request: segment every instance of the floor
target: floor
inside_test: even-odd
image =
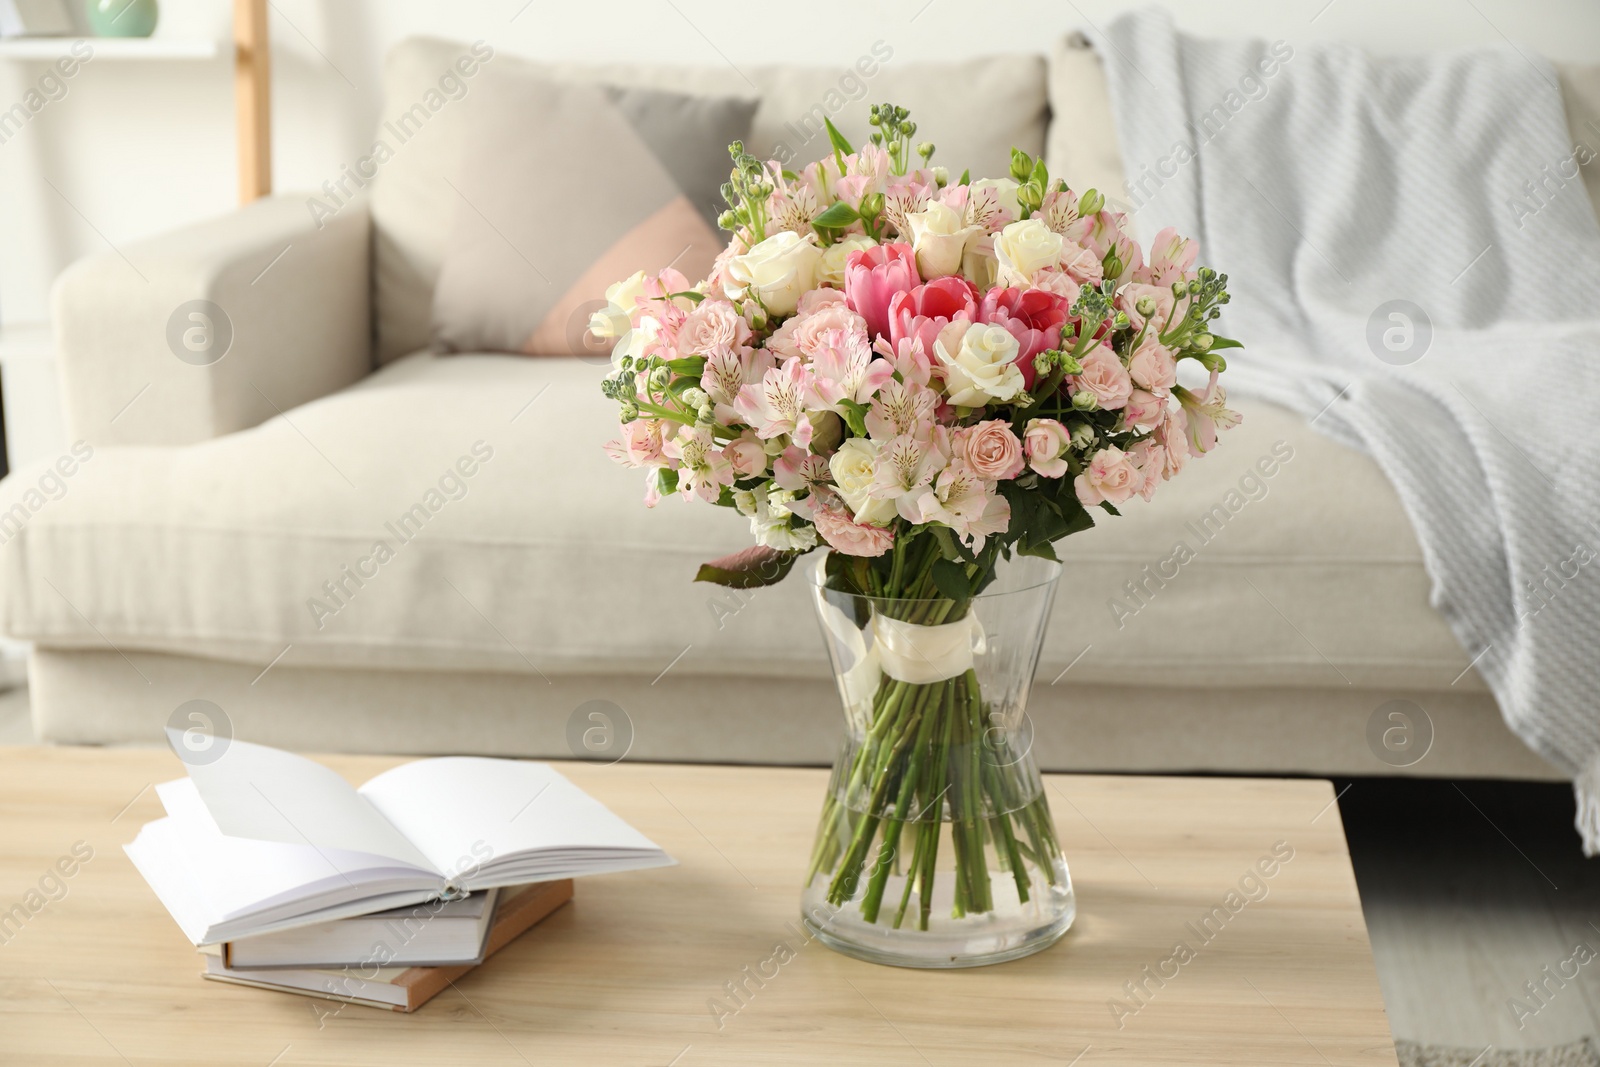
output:
[[[1360,779],[1335,782],[1385,999],[1395,1037],[1425,1043],[1503,1050],[1547,1047],[1600,1033],[1600,862],[1582,858],[1572,827],[1571,790],[1559,784]],[[0,693],[0,745],[33,742],[25,688]],[[1524,985],[1544,983],[1537,998]]]
[[[1343,792],[1340,804],[1392,1029],[1396,1036],[1426,1043],[1506,1050],[1555,1046],[1600,1034],[1600,859],[1585,860],[1572,825],[1574,802],[1565,784],[1377,779],[1335,783]]]

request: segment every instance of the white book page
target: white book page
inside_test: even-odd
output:
[[[381,855],[438,874],[428,859],[388,820],[371,807],[340,775],[323,765],[291,753],[234,739],[214,762],[187,764],[189,776],[222,834],[232,837]],[[169,727],[168,732],[176,751],[182,751],[181,733]]]
[[[659,851],[659,847],[547,764],[514,760],[448,756],[406,764],[375,777],[360,788],[360,794],[406,834],[432,863],[451,876],[467,874],[461,881],[472,886],[470,873],[491,862],[500,863],[520,853],[551,849]]]
[[[315,910],[320,890],[331,889],[344,895],[376,880],[386,883],[415,869],[414,887],[428,888],[437,875],[372,853],[234,837],[222,834],[190,778],[157,785],[157,793],[170,817],[149,825],[153,861],[181,870],[190,883],[188,907],[198,906],[205,923],[211,924],[247,915],[279,902],[305,899],[307,912]]]

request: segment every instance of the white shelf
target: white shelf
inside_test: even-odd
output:
[[[219,52],[219,44],[213,40],[170,38],[96,38],[35,37],[0,39],[0,58],[23,61],[52,61],[67,57],[78,58],[71,49],[81,40],[92,49],[92,59],[169,60],[197,60],[214,58]]]

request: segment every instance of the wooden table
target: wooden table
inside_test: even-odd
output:
[[[1061,943],[1034,957],[990,968],[953,972],[908,971],[859,963],[806,940],[796,921],[798,888],[827,774],[819,770],[652,765],[564,766],[562,770],[677,857],[680,867],[579,880],[576,900],[412,1016],[201,981],[197,956],[119,848],[162,811],[150,785],[180,775],[181,764],[163,750],[0,749],[0,911],[22,901],[79,841],[94,857],[74,870],[18,929],[0,924],[0,1064],[270,1065],[432,1064],[753,1065],[1178,1064],[1396,1065],[1335,797],[1326,781],[1050,776],[1050,799],[1078,893],[1078,923]],[[385,757],[334,757],[326,761],[358,782],[398,762]],[[1274,847],[1293,858],[1248,879]]]

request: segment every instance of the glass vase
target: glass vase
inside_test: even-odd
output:
[[[1031,745],[1032,732],[1026,706],[1061,567],[1036,556],[1002,562],[986,591],[966,601],[883,599],[827,588],[824,563],[813,569],[810,585],[845,711],[846,733],[828,786],[802,899],[802,919],[820,941],[839,951],[871,962],[921,968],[971,967],[1018,958],[1046,948],[1064,935],[1076,915],[1073,891]]]

